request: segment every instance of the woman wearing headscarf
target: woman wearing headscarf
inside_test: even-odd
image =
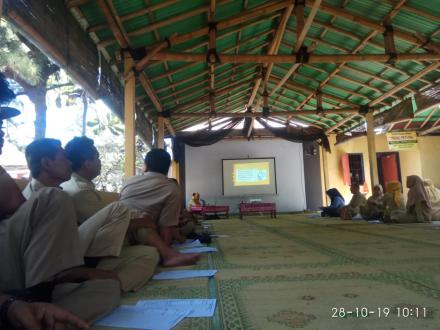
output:
[[[425,189],[427,193],[432,206],[440,206],[440,190],[437,188],[435,186],[431,180],[429,179],[425,179],[423,182]]]
[[[384,195],[382,185],[378,184],[373,187],[373,191],[372,196],[369,197],[365,205],[360,206],[360,213],[363,219],[368,220],[377,219],[381,219],[384,211],[383,206],[383,199]]]
[[[440,189],[436,188],[432,181],[429,179],[425,179],[423,182],[426,191],[431,204],[432,210],[432,220],[435,221],[439,221],[440,219]]]
[[[431,222],[432,214],[432,210],[428,195],[424,187],[422,179],[419,176],[413,175],[407,177],[407,187],[409,188],[407,204],[406,205],[406,211],[404,212],[398,210],[391,212],[391,221],[400,223],[423,222]]]
[[[345,205],[345,201],[343,197],[340,193],[336,188],[332,188],[326,191],[326,193],[331,201],[330,205],[326,207],[321,207],[322,213],[321,211],[321,216],[326,217],[324,216],[335,217],[339,217],[339,213],[341,208]]]
[[[396,181],[391,181],[386,183],[386,192],[383,199],[383,211],[384,209],[383,218],[383,222],[391,222],[390,216],[392,211],[399,210],[404,210],[405,206],[403,198],[401,191],[401,186],[400,182]]]

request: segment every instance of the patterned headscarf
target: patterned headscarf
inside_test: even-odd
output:
[[[394,201],[397,206],[399,206],[401,202],[402,197],[401,190],[401,186],[400,182],[396,181],[388,181],[386,185],[386,192],[392,195]]]
[[[407,208],[409,208],[416,204],[418,202],[425,201],[429,208],[431,206],[428,195],[424,187],[422,179],[419,176],[415,175],[410,175],[412,176],[407,176],[407,186],[409,189],[408,195]]]

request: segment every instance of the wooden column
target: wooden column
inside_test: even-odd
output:
[[[379,183],[378,176],[378,171],[376,153],[375,138],[374,125],[374,121],[373,112],[371,111],[366,114],[367,128],[367,136],[368,150],[370,170],[370,189],[372,189],[374,185]]]
[[[319,148],[321,157],[320,158],[321,179],[322,191],[322,199],[323,205],[328,205],[329,201],[326,191],[329,189],[329,180],[327,152],[321,145]]]
[[[126,177],[135,176],[135,161],[136,157],[135,152],[135,77],[133,74],[130,78],[125,81],[124,92],[124,117],[125,131],[124,135],[125,139],[125,160],[124,171]],[[124,67],[126,71],[133,66],[133,60],[128,54],[124,54]],[[125,72],[126,75],[129,72]]]
[[[158,119],[158,126],[157,131],[158,129],[157,136],[157,148],[165,149],[164,148],[165,145],[164,140],[164,133],[165,119],[161,116],[159,116]]]
[[[180,170],[179,169],[179,163],[177,163],[174,159],[171,164],[171,174],[172,178],[175,178],[180,184],[180,179],[179,174]]]

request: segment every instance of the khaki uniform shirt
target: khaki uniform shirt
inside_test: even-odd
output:
[[[122,189],[120,195],[120,201],[124,203],[130,208],[142,212],[148,213],[156,222],[160,226],[176,226],[180,215],[181,201],[180,202],[181,193],[178,186],[164,175],[156,172],[146,172],[145,174],[133,177],[127,180]]]
[[[74,202],[77,218],[78,223],[80,224],[105,207],[106,203],[102,199],[98,192],[96,191],[95,186],[93,182],[89,180],[84,178],[76,173],[73,173],[70,180],[65,182],[60,185],[72,198]]]
[[[27,199],[28,199],[35,193],[46,186],[41,183],[41,182],[34,178],[32,178],[31,181],[30,181],[22,192],[23,196]]]

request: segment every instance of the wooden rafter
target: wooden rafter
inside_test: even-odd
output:
[[[379,97],[373,101],[369,103],[369,106],[373,106],[379,103],[383,100],[384,100],[391,95],[394,94],[423,76],[429,73],[436,68],[440,67],[440,62],[435,62],[408,79],[393,88],[389,91],[383,94]]]
[[[280,19],[277,29],[267,53],[270,55],[275,54],[278,52],[285,30],[289,19],[293,9],[293,5],[290,5],[285,8],[282,16]],[[263,80],[263,90],[266,91],[267,89],[267,84],[273,67],[273,63],[264,63],[262,71],[258,76],[256,80],[252,91],[251,96],[247,103],[246,107],[251,107],[253,104],[261,83]],[[252,122],[248,129],[247,136],[248,137],[251,135],[254,124],[253,119]],[[259,106],[259,101],[257,104],[257,109]],[[255,111],[255,109],[252,110]]]
[[[381,23],[367,18],[367,17],[358,15],[351,13],[345,9],[339,8],[334,7],[326,3],[321,6],[321,10],[328,13],[347,20],[357,22],[362,25],[376,31],[380,33],[384,32],[385,28]],[[412,44],[420,45],[425,44],[429,49],[440,52],[437,44],[429,40],[422,38],[420,39],[416,36],[409,33],[396,28],[394,31],[394,36],[398,38],[408,42]],[[308,4],[312,5],[312,0],[306,0]]]
[[[291,63],[302,64],[300,63],[296,63],[296,55],[287,55],[243,54],[219,54],[220,61],[223,63],[264,63],[269,62],[282,64]],[[309,56],[308,63],[331,63],[354,62],[381,62],[386,63],[389,59],[389,54],[349,54],[327,55],[317,55],[311,54]],[[165,59],[169,61],[194,62],[204,62],[206,59],[206,55],[194,53],[160,52],[153,56],[153,59]],[[396,55],[396,61],[421,60],[425,60],[436,61],[440,60],[440,54],[434,53],[401,53]]]
[[[364,48],[367,43],[379,33],[379,31],[375,30],[371,31],[363,40],[362,39],[352,52],[353,54],[357,53]],[[342,62],[329,74],[325,80],[320,83],[318,89],[322,89],[331,79],[339,73],[341,69],[345,66],[347,62]],[[401,0],[394,8],[393,6],[392,12],[387,16],[389,21],[392,17],[397,14],[399,8],[403,5],[406,0]],[[316,95],[316,91],[307,97],[302,104],[303,105],[307,103],[310,99]]]
[[[297,38],[294,50],[295,54],[299,51],[302,46],[306,36],[311,26],[319,8],[321,4],[322,0],[316,0],[310,5],[311,9],[306,21],[299,34],[297,34]],[[295,63],[288,71],[278,84],[270,91],[270,96],[274,94],[290,77],[299,67],[302,63],[296,63],[296,55],[294,60],[289,63]]]
[[[219,112],[216,113],[216,117],[226,117],[241,118],[250,117],[252,118],[261,117],[261,113],[255,112],[246,112],[244,111],[239,113]],[[271,112],[270,116],[281,116],[285,117],[293,115],[305,115],[316,114],[312,111],[304,110],[293,110],[291,111],[275,111]],[[198,112],[196,113],[173,113],[172,117],[177,118],[185,117],[189,118],[208,117],[212,116],[210,112]],[[327,110],[326,113],[332,113],[336,114],[347,113],[357,115],[357,109],[341,109],[337,110]]]

